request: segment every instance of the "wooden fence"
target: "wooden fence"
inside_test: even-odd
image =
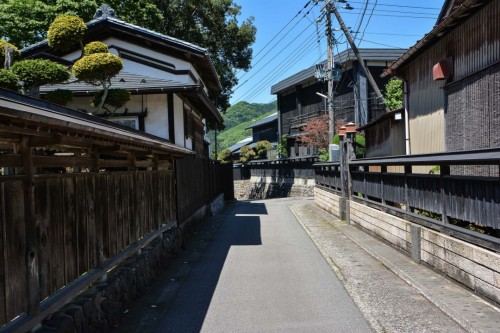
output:
[[[162,225],[175,219],[176,210],[173,198],[175,194],[172,171],[152,171],[147,172],[88,173],[74,174],[38,175],[34,176],[34,209],[36,224],[36,230],[29,230],[25,224],[26,202],[26,191],[21,177],[0,177],[0,252],[4,256],[0,262],[0,325],[27,311],[31,307],[38,307],[40,301],[46,299],[94,268],[99,267],[108,259],[116,255],[151,231],[161,229]],[[32,235],[36,236],[36,256],[26,252],[27,240]],[[37,264],[32,268],[28,263],[30,255],[37,258]],[[29,287],[29,275],[36,278],[35,288]],[[29,300],[36,300],[36,304],[29,304]]]
[[[316,159],[315,157],[310,157],[306,158],[287,159],[267,160],[256,160],[247,164],[247,168],[250,169],[250,173],[252,177],[271,177],[275,179],[294,178],[306,178],[313,179],[315,176],[313,165]]]
[[[480,166],[489,170],[496,169],[497,176],[500,163],[500,148],[492,149],[436,154],[399,156],[385,158],[353,160],[349,162],[345,185],[349,188],[344,194],[352,200],[373,204],[395,211],[400,210],[427,219],[432,218],[437,224],[450,226],[450,222],[461,224],[473,223],[477,225],[478,229],[485,228],[500,230],[500,178],[474,175],[453,174],[454,169],[460,170],[460,166]],[[339,163],[321,163],[315,165],[316,185],[342,195],[341,167]],[[437,167],[437,174],[428,174],[418,173],[413,170],[420,170],[422,166]],[[488,239],[494,243],[491,247],[497,249],[500,240]],[[463,229],[464,233],[470,234],[469,229]],[[475,233],[477,237],[483,238],[479,233]],[[403,171],[390,172],[391,169]],[[379,173],[368,170],[380,170]],[[399,165],[401,168],[391,168]],[[479,245],[485,246],[484,242]]]
[[[232,164],[224,164],[204,159],[185,158],[185,159],[176,161],[177,199],[177,220],[179,224],[183,223],[192,215],[204,205],[209,203],[219,194],[224,193],[225,200],[234,200],[233,175]]]

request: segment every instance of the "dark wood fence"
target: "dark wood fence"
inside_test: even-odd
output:
[[[232,164],[224,164],[204,159],[185,158],[185,159],[176,161],[177,197],[177,219],[179,224],[183,223],[192,215],[204,205],[207,204],[220,194],[224,193],[225,200],[230,200],[234,199],[233,179],[233,169]]]
[[[498,175],[500,160],[500,148],[481,150],[436,154],[400,156],[386,158],[353,160],[349,164],[349,171],[350,183],[348,192],[353,200],[378,203],[384,207],[400,208],[408,212],[424,213],[424,215],[439,219],[441,224],[447,224],[451,219],[473,223],[485,227],[500,229],[500,179]],[[315,164],[316,174],[316,185],[336,191],[341,191],[340,170],[339,164],[333,163]],[[480,166],[494,171],[495,177],[487,177],[475,175],[454,174],[453,169],[460,170],[460,166]],[[439,167],[436,174],[423,173],[424,168],[428,170],[432,167]],[[368,170],[380,170],[376,172]]]
[[[28,304],[30,299],[40,301],[46,299],[94,268],[99,267],[108,259],[118,254],[153,230],[160,230],[163,225],[175,219],[176,210],[173,199],[175,191],[172,171],[151,171],[147,172],[131,172],[34,175],[34,210],[36,225],[36,230],[29,230],[25,223],[26,205],[26,194],[22,176],[0,177],[0,252],[4,256],[0,262],[0,325],[27,311],[27,308],[39,306]],[[26,251],[27,239],[36,234],[37,263],[34,268],[27,264]],[[28,288],[28,276],[35,276],[37,288]]]
[[[266,160],[256,160],[247,164],[248,169],[250,169],[250,173],[252,177],[272,177],[276,179],[291,178],[306,178],[313,179],[315,176],[313,165],[316,160],[315,156],[307,158],[288,159]]]

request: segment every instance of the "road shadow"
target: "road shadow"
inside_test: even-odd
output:
[[[198,261],[192,265],[190,272],[183,282],[176,296],[171,303],[156,332],[160,333],[171,332],[200,332],[215,291],[229,251],[234,246],[257,246],[262,245],[261,232],[261,223],[259,215],[268,214],[265,204],[246,201],[234,202],[229,210],[223,213],[224,218],[219,228],[214,234],[210,242],[203,251]],[[199,243],[200,239],[194,239],[187,244],[186,252],[194,251]]]

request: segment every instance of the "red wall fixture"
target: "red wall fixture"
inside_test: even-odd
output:
[[[434,81],[439,80],[443,80],[448,78],[452,76],[453,69],[452,71],[453,65],[452,60],[453,59],[450,58],[439,61],[433,68],[433,79]]]

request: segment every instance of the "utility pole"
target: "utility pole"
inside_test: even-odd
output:
[[[328,97],[327,101],[328,105],[329,131],[329,144],[331,141],[334,136],[334,123],[333,100],[333,81],[334,57],[332,41],[333,42],[332,30],[331,13],[331,9],[332,5],[331,0],[326,0],[325,6],[326,14],[326,22],[327,52],[328,56],[327,65],[327,69],[328,91]]]
[[[330,4],[330,0],[326,0],[328,1],[327,6],[332,10],[338,21],[352,49],[356,56],[359,63],[362,67],[367,76],[368,81],[374,90],[376,94],[378,99],[383,101],[384,100],[383,96],[374,79],[370,72],[365,64],[364,60],[355,44],[355,43],[351,35],[335,5],[328,6]],[[385,104],[386,112],[390,112],[390,109]]]

